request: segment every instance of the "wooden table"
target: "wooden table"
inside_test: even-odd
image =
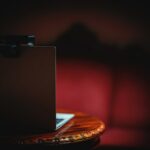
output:
[[[105,126],[103,122],[96,118],[92,116],[79,112],[66,111],[62,110],[58,110],[57,112],[63,112],[67,113],[68,112],[75,113],[75,117],[62,127],[58,130],[52,133],[48,133],[44,134],[36,135],[20,136],[16,137],[0,137],[0,144],[10,144],[28,146],[35,146],[41,147],[41,146],[46,148],[47,146],[52,148],[55,149],[66,149],[77,148],[84,149],[82,148],[90,149],[95,146],[99,143],[100,135],[104,132],[105,128]]]

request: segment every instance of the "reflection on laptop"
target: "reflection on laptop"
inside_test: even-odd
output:
[[[55,84],[56,76],[56,51],[55,47],[49,46],[36,46],[32,47],[26,46],[20,46],[19,49],[15,49],[15,47],[11,47],[1,46],[0,49],[0,71],[1,69],[0,78],[0,118],[1,122],[0,127],[0,135],[19,134],[25,134],[38,133],[51,132],[61,127],[71,119],[75,114],[66,114],[60,113],[56,114],[56,82]],[[18,53],[19,50],[19,55],[13,55]],[[6,52],[8,49],[8,53]]]
[[[56,129],[59,129],[61,127],[71,119],[74,117],[74,114],[58,113],[56,113]]]

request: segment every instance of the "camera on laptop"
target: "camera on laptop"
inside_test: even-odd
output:
[[[9,35],[5,36],[0,36],[0,56],[7,57],[19,57],[21,54],[20,46],[24,46],[33,47],[35,44],[35,36],[33,35]]]

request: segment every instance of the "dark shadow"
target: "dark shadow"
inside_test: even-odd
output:
[[[90,29],[86,27],[86,26],[81,23],[76,23],[72,25],[68,30],[58,37],[58,39],[54,42],[54,46],[55,44],[57,48],[57,53],[58,57],[78,57],[87,58],[95,56],[93,54],[92,56],[90,55],[95,53],[93,52],[98,52],[100,47],[101,47],[101,44],[98,39],[95,33],[91,31],[90,30]]]
[[[111,45],[103,44],[98,37],[96,33],[95,33],[90,29],[88,27],[81,23],[74,23],[68,30],[58,37],[58,39],[53,43],[51,44],[56,45],[57,51],[57,58],[59,59],[63,58],[72,59],[72,58],[91,61],[95,61],[100,64],[105,64],[111,69],[112,73],[112,89],[111,98],[109,106],[109,115],[110,113],[108,126],[112,125],[113,114],[117,91],[119,87],[118,85],[119,83],[120,73],[127,69],[127,71],[135,74],[135,78],[139,78],[136,80],[141,82],[145,85],[146,89],[149,89],[150,77],[149,79],[150,71],[150,67],[149,69],[150,61],[150,52],[146,51],[142,46],[137,43],[133,43],[129,45],[123,47],[119,47],[116,45]]]
[[[91,59],[97,61],[102,61],[109,62],[115,50],[115,47],[102,44],[98,37],[97,38],[97,34],[90,29],[88,27],[81,23],[75,23],[65,32],[61,35],[58,38],[54,43],[51,44],[56,45],[57,49],[57,56],[58,58],[62,57],[69,58],[76,58],[87,59]]]
[[[135,78],[138,78],[144,82],[147,87],[149,87],[150,79],[149,80],[150,71],[149,67],[150,63],[150,52],[144,50],[144,48],[136,43],[133,43],[129,45],[123,47],[119,47],[116,45],[110,45],[102,43],[95,32],[94,32],[89,28],[85,25],[79,22],[72,25],[68,30],[61,34],[55,42],[50,44],[56,45],[57,51],[57,58],[59,59],[63,58],[72,59],[72,58],[86,60],[95,61],[99,63],[107,64],[110,68],[112,71],[112,86],[113,84],[112,93],[110,107],[109,111],[110,111],[109,121],[110,121],[109,125],[111,125],[113,112],[113,107],[115,103],[116,96],[116,92],[118,88],[119,72],[125,69],[129,70],[130,71],[134,71],[136,75]]]
[[[136,43],[131,44],[123,47],[118,47],[118,45],[105,44],[101,42],[97,34],[85,25],[82,23],[78,22],[70,26],[70,28],[59,36],[54,42],[49,44],[55,45],[57,48],[57,57],[60,58],[76,58],[92,60],[108,64],[112,66],[118,66],[116,67],[123,66],[124,66],[136,68],[142,67],[140,68],[145,68],[147,69],[150,63],[150,52],[144,50],[144,48]]]

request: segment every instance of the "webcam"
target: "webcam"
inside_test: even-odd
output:
[[[5,36],[0,36],[0,55],[6,57],[16,57],[20,56],[21,52],[21,48],[19,47],[23,46],[34,47],[35,43],[35,36],[33,35],[9,35]]]

